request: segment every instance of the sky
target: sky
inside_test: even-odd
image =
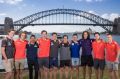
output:
[[[74,9],[86,11],[100,16],[104,18],[108,19],[112,21],[114,21],[114,17],[115,18],[120,16],[120,10],[119,6],[120,4],[120,0],[0,0],[0,22],[1,24],[5,22],[4,21],[5,17],[9,17],[13,18],[14,21],[16,21],[20,19],[35,13],[46,10],[61,8],[70,9]],[[77,26],[56,26],[58,27],[54,26],[43,26],[37,27],[39,26],[33,27],[27,26],[29,27],[24,28],[23,30],[31,31],[33,32],[37,32],[37,33],[41,31],[42,30],[47,30],[49,32],[69,32],[82,31],[88,28],[89,27]],[[94,30],[99,31],[105,31],[100,27],[90,27]],[[56,29],[53,29],[54,28]]]

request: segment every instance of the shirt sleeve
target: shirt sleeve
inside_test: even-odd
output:
[[[7,43],[5,39],[3,40],[2,41],[1,47],[6,47],[7,45]]]
[[[116,42],[115,41],[116,49],[119,50],[120,50],[119,44]]]
[[[26,44],[26,50],[28,48],[28,44]]]
[[[36,42],[38,48],[39,48],[39,44]]]
[[[94,42],[92,42],[92,49],[94,45]]]

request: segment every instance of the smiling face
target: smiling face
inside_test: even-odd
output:
[[[107,38],[108,42],[112,42],[112,35],[107,35]]]
[[[42,32],[41,34],[42,38],[47,38],[47,33],[46,32]]]
[[[88,33],[86,32],[85,31],[83,36],[85,40],[86,39],[88,38]]]
[[[74,40],[72,41],[77,41],[78,39],[79,38],[75,35],[73,35],[72,39]]]
[[[57,40],[57,35],[55,34],[53,34],[52,37],[53,40]]]
[[[13,37],[15,33],[15,31],[10,31],[8,34],[9,37],[12,38],[13,38]]]
[[[63,37],[63,42],[67,42],[68,41],[68,37],[66,36]]]
[[[36,38],[32,36],[31,38],[30,36],[30,42],[34,43],[36,40]]]
[[[100,35],[99,34],[95,34],[95,39],[98,40],[100,39]]]
[[[25,40],[26,38],[26,34],[25,33],[21,33],[20,38],[21,40]]]

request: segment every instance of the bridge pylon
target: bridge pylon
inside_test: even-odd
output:
[[[113,28],[113,33],[116,34],[120,34],[120,17],[116,18],[115,17]]]
[[[8,17],[5,17],[4,24],[4,34],[7,34],[8,30],[13,29],[14,29],[13,23],[13,19]]]

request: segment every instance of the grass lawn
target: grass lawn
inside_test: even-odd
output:
[[[108,72],[106,68],[104,74],[104,79],[109,79]],[[29,79],[28,76],[28,70],[25,70],[24,73],[24,78],[22,79]],[[0,75],[0,79],[4,79],[4,74],[2,72]],[[80,78],[78,79],[82,79],[82,74],[81,67],[79,73],[80,71],[80,76],[79,74]],[[95,73],[93,68],[93,70],[92,79],[95,79]],[[119,69],[119,77],[120,75],[120,67]],[[59,76],[59,73],[57,77],[59,78],[56,79],[60,79]],[[75,76],[74,79],[76,79]],[[49,75],[48,78],[49,79]],[[64,77],[63,79],[65,79]],[[69,77],[69,79],[70,79],[70,78]]]

